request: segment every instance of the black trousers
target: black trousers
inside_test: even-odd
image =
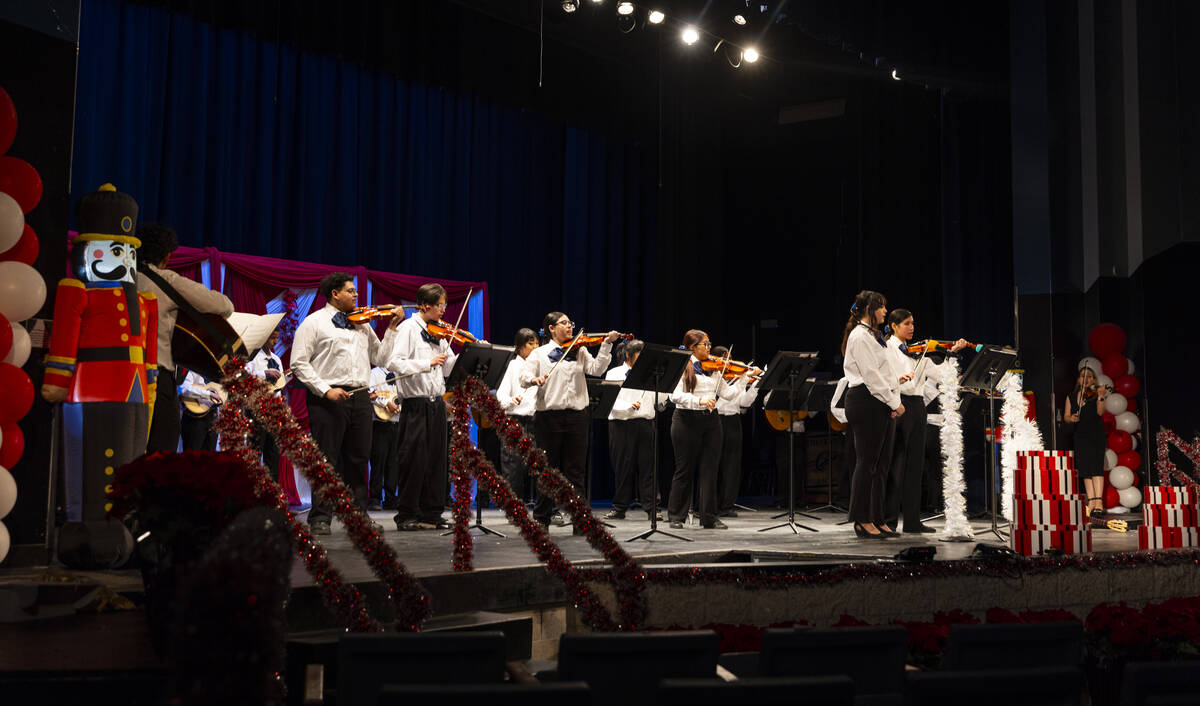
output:
[[[838,474],[835,505],[848,507],[850,498],[853,473],[856,461],[852,428],[847,424],[844,433],[844,444],[840,466]]]
[[[668,505],[669,521],[681,522],[685,520],[692,502],[693,486],[698,486],[699,494],[697,509],[702,526],[709,527],[718,517],[717,479],[722,443],[721,424],[717,413],[676,409],[673,416],[671,428],[671,438],[675,453],[675,470],[672,481]]]
[[[925,473],[926,479],[922,502],[924,508],[940,512],[944,506],[943,499],[943,470],[944,464],[941,448],[941,425],[930,424],[927,422],[925,441]]]
[[[180,405],[178,399],[178,381],[176,372],[160,368],[157,380],[154,411],[146,449],[147,454],[157,451],[175,452],[179,450],[181,433]]]
[[[431,524],[439,520],[445,508],[447,499],[448,451],[448,431],[445,402],[440,398],[413,397],[402,400],[399,422],[398,462],[399,474],[396,522],[412,519]]]
[[[366,509],[367,473],[370,450],[373,413],[369,396],[365,390],[355,393],[345,402],[333,402],[308,390],[306,396],[312,437],[335,471],[349,487],[358,506]],[[309,522],[328,521],[332,518],[332,504],[314,493],[312,509],[309,514]]]
[[[500,455],[502,473],[517,498],[522,499],[529,497],[525,494],[536,484],[529,482],[529,472],[519,454],[510,450],[501,442]],[[525,416],[509,415],[512,419],[518,423],[526,436],[534,438],[533,416]]]
[[[272,436],[262,427],[254,422],[251,441],[252,445],[259,450],[264,466],[268,469],[271,479],[278,480],[280,449]]]
[[[718,511],[720,515],[732,511],[737,499],[740,487],[742,459],[742,445],[743,441],[742,418],[740,414],[734,415],[720,415],[722,443],[718,473]]]
[[[399,478],[399,436],[400,424],[396,422],[385,422],[376,420],[372,424],[372,438],[368,487],[368,499],[372,502],[380,502],[388,506],[394,506],[397,501]]]
[[[886,523],[894,530],[902,510],[906,528],[920,525],[920,507],[922,479],[924,474],[926,419],[927,414],[922,396],[902,395],[901,400],[906,412],[895,422],[896,431],[885,497]]]
[[[895,424],[890,417],[891,410],[871,394],[864,384],[847,389],[845,406],[849,425],[853,428],[856,458],[855,470],[852,479],[848,518],[851,522],[879,524],[885,520],[885,487],[891,456]]]
[[[215,407],[203,415],[198,417],[190,414],[184,414],[181,419],[182,450],[196,450],[215,451],[217,444],[217,435],[214,428],[217,412]]]
[[[584,493],[590,417],[586,410],[550,410],[536,412],[534,419],[537,445],[545,452],[549,465],[559,469],[579,493]],[[547,524],[554,511],[554,500],[540,493],[534,509],[534,517],[543,524]]]
[[[636,480],[640,502],[648,513],[653,495],[653,449],[654,419],[609,420],[609,434],[610,456],[613,467],[615,484],[612,506],[614,510],[626,511],[631,501]]]

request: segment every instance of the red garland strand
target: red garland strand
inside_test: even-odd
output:
[[[1191,443],[1187,443],[1173,431],[1161,426],[1156,436],[1157,452],[1156,467],[1160,474],[1160,478],[1168,477],[1181,486],[1200,487],[1200,483],[1179,469],[1169,457],[1169,446],[1173,445],[1181,451],[1193,464],[1193,470],[1200,467],[1200,436]]]
[[[558,470],[549,466],[544,453],[526,435],[518,423],[507,416],[499,404],[482,383],[474,378],[468,378],[453,393],[453,424],[451,464],[458,467],[456,477],[473,476],[488,487],[489,494],[518,528],[536,555],[547,565],[547,569],[566,584],[577,605],[582,605],[585,618],[596,630],[637,630],[643,625],[647,612],[645,592],[646,576],[640,565],[627,553],[594,517],[588,504]],[[620,614],[620,623],[615,623],[607,610],[594,599],[577,569],[564,557],[540,524],[530,518],[524,503],[516,498],[507,482],[497,474],[480,451],[469,443],[467,420],[470,406],[493,421],[498,435],[507,448],[519,454],[527,467],[537,480],[539,491],[553,499],[570,513],[574,527],[582,530],[589,544],[613,564],[612,575]],[[460,518],[456,510],[456,562],[463,556],[469,562],[471,537],[465,530],[469,515]],[[457,531],[458,524],[464,529],[461,535]]]
[[[400,563],[393,549],[385,543],[369,517],[359,509],[342,480],[336,475],[310,435],[299,426],[287,405],[273,394],[273,388],[244,370],[244,360],[233,358],[224,367],[226,377],[222,382],[230,397],[218,420],[223,446],[237,453],[258,473],[263,496],[275,499],[276,506],[287,514],[295,536],[299,553],[322,593],[325,603],[353,632],[382,631],[382,626],[367,612],[360,593],[332,565],[325,550],[313,540],[306,524],[300,523],[290,511],[283,491],[269,475],[247,443],[253,427],[242,410],[247,410],[276,441],[281,451],[308,480],[316,498],[319,494],[331,503],[335,514],[344,524],[353,544],[365,557],[373,572],[387,587],[396,612],[395,630],[416,632],[431,613],[430,600],[418,582]]]

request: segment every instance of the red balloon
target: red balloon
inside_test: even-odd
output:
[[[0,466],[10,470],[17,463],[23,454],[25,442],[22,430],[16,423],[5,423],[0,428],[3,438],[2,446],[0,446]]]
[[[1115,416],[1109,412],[1105,412],[1102,416],[1102,422],[1107,433],[1116,429],[1115,420]]]
[[[1106,485],[1104,493],[1104,506],[1107,508],[1118,507],[1121,505],[1120,500],[1120,491],[1110,485]]]
[[[33,403],[34,391],[32,382],[27,374],[19,368],[9,363],[0,363],[0,390],[5,391],[0,397],[0,424],[5,423],[16,422],[28,413]]]
[[[1121,430],[1116,430],[1109,433],[1107,437],[1107,447],[1118,454],[1128,451],[1132,448],[1132,439],[1128,432]]]
[[[1114,380],[1127,374],[1128,366],[1128,362],[1126,358],[1123,354],[1118,352],[1108,354],[1101,358],[1102,372]]]
[[[1141,464],[1141,456],[1136,450],[1130,450],[1118,454],[1118,459],[1117,464],[1127,467],[1134,471],[1138,470]]]
[[[1126,397],[1131,398],[1137,395],[1140,390],[1140,384],[1137,378],[1132,375],[1126,374],[1119,377],[1113,378],[1115,390]]]
[[[1137,410],[1137,403],[1136,398],[1132,397],[1127,397],[1127,411],[1136,412]]]
[[[6,357],[11,349],[13,338],[12,328],[7,318],[2,314],[0,314],[0,359]]]
[[[1094,356],[1103,360],[1106,355],[1123,351],[1127,342],[1126,335],[1120,326],[1110,323],[1102,323],[1094,328],[1089,335],[1088,340],[1089,348]],[[1122,369],[1123,374],[1126,369]]]
[[[0,253],[0,261],[14,261],[33,266],[39,252],[40,246],[36,233],[27,223],[22,235],[16,244],[8,250]]]
[[[0,158],[0,192],[5,192],[18,202],[23,212],[27,214],[38,204],[42,195],[42,180],[36,169],[26,161],[15,157],[5,156]]]
[[[17,115],[15,107],[10,97],[4,89],[0,86],[0,154],[6,153],[14,140],[17,129]]]

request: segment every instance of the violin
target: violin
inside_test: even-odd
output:
[[[727,380],[733,380],[747,373],[751,373],[751,379],[756,378],[758,369],[747,363],[714,356],[710,357],[700,362],[702,371],[724,371],[723,377]]]
[[[580,333],[568,344],[564,348],[568,347],[575,348],[593,347],[602,344],[607,337],[607,333],[597,334],[588,334]],[[636,337],[631,333],[619,334],[619,338],[627,340],[631,340]]]
[[[427,332],[433,337],[446,340],[463,345],[467,343],[478,342],[477,338],[467,330],[453,326],[440,319],[435,322],[427,322],[426,327]]]
[[[356,325],[367,323],[376,319],[390,317],[398,310],[402,311],[406,309],[417,309],[417,305],[403,305],[384,304],[376,306],[360,307],[356,308],[347,314],[347,318],[351,324]]]
[[[951,341],[940,341],[931,339],[905,346],[905,351],[910,355],[919,355],[936,352],[951,353],[955,342]],[[981,351],[983,346],[979,344],[967,342],[968,346],[972,348],[977,352]]]

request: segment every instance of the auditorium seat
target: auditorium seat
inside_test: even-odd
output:
[[[731,652],[719,654],[718,659],[718,664],[740,679],[760,676],[759,652]]]
[[[854,685],[848,676],[839,676],[794,678],[786,677],[740,679],[728,682],[703,679],[665,679],[660,682],[656,704],[660,706],[696,706],[700,704],[743,704],[755,706],[779,706],[799,704],[806,706],[854,706]]]
[[[718,636],[713,631],[682,631],[675,632],[562,634],[559,646],[558,679],[565,681],[583,681],[588,683],[593,695],[593,702],[623,706],[652,703],[661,679],[675,677],[705,678],[717,681]]]
[[[451,633],[375,633],[342,635],[338,645],[337,703],[347,706],[361,706],[375,703],[382,687],[389,685],[435,684],[454,685],[503,682],[505,672],[505,637],[501,631]]]
[[[845,675],[851,679],[855,687],[855,704],[903,704],[905,663],[907,652],[907,630],[897,626],[823,629],[769,629],[764,633],[760,657],[761,675],[765,677],[803,677]]]
[[[1082,658],[1083,629],[1080,622],[1069,621],[1054,623],[951,625],[942,664],[943,670],[969,670],[1006,669],[1061,666],[1072,667],[1080,665]]]
[[[1079,706],[1084,686],[1082,671],[1075,666],[1019,669],[959,670],[950,671],[910,672],[907,676],[908,704],[932,704],[960,702],[978,706]]]
[[[62,670],[0,672],[0,702],[25,706],[58,706],[62,704],[86,704],[100,706],[159,706],[168,702],[168,673],[164,670],[138,670],[70,671]]]
[[[524,706],[583,706],[590,702],[589,689],[585,682],[553,682],[541,684],[466,684],[444,685],[425,684],[411,685],[386,685],[381,690],[377,702],[379,706],[410,706],[414,704],[461,704],[465,706],[492,706],[496,704],[520,704]]]
[[[1129,663],[1124,667],[1120,703],[1124,706],[1149,706],[1153,703],[1173,703],[1172,699],[1194,704],[1200,704],[1200,661],[1185,661],[1183,662],[1159,662]]]

